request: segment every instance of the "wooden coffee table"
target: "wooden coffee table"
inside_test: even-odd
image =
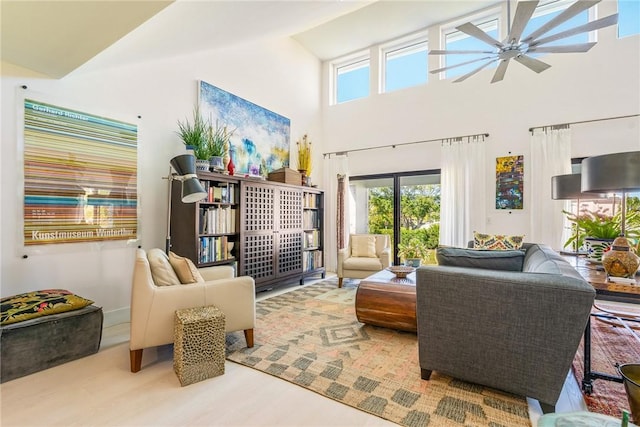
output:
[[[400,330],[413,332],[417,332],[416,311],[416,272],[411,273],[405,278],[398,278],[388,270],[383,270],[360,281],[356,294],[355,305],[357,320],[363,323]]]

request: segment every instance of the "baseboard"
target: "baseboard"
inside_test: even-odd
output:
[[[108,312],[104,312],[104,317],[103,328],[104,328],[124,323],[130,322],[130,307],[120,308],[122,309],[113,310]]]

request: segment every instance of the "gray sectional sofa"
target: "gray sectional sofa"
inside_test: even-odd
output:
[[[417,318],[420,368],[423,379],[428,379],[433,371],[478,384],[537,399],[544,412],[553,412],[584,331],[595,296],[595,291],[566,260],[546,245],[525,243],[523,251],[499,254],[503,259],[495,260],[496,252],[451,248],[439,252],[440,265],[420,267],[417,271]]]

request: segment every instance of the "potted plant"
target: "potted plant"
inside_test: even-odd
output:
[[[608,250],[613,240],[621,234],[622,227],[621,226],[622,217],[621,212],[612,215],[608,213],[608,209],[600,209],[596,211],[590,211],[583,209],[578,215],[567,211],[563,211],[572,225],[575,232],[565,243],[565,247],[573,244],[575,248],[580,248],[584,245],[587,251],[587,260],[594,262],[600,262],[602,258],[602,254]],[[626,225],[626,235],[633,240],[637,239],[640,228],[640,212],[635,210],[628,210],[625,223]]]
[[[207,121],[202,117],[198,104],[193,108],[193,123],[187,119],[183,122],[178,120],[178,127],[179,129],[177,133],[187,147],[193,149],[194,155],[196,159],[196,166],[198,170],[208,170],[209,160],[211,156],[211,150],[207,136],[209,127]]]
[[[404,262],[408,266],[418,267],[421,265],[421,261],[428,258],[427,250],[425,243],[418,239],[414,238],[413,239],[409,239],[405,242],[398,244],[398,253],[400,257]]]
[[[229,142],[230,138],[235,131],[228,132],[226,126],[221,126],[217,120],[216,121],[215,130],[209,121],[209,123],[206,134],[209,147],[210,164],[213,170],[220,172],[224,171],[224,166],[223,157],[228,156],[229,148]]]

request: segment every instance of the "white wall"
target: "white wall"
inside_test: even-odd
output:
[[[320,62],[292,40],[284,39],[193,55],[84,74],[81,69],[60,80],[36,78],[24,70],[3,68],[2,85],[1,199],[2,211],[0,232],[2,261],[0,279],[1,295],[6,296],[31,290],[61,287],[93,300],[107,312],[106,322],[114,323],[128,319],[131,280],[135,246],[88,244],[50,245],[25,258],[20,235],[22,207],[18,189],[21,183],[20,155],[17,151],[17,116],[19,87],[26,84],[36,97],[45,97],[57,105],[137,123],[139,134],[138,164],[141,211],[141,246],[146,249],[164,246],[166,223],[167,182],[161,178],[169,173],[169,159],[185,150],[176,133],[176,121],[190,116],[197,99],[197,81],[203,80],[291,119],[291,145],[307,131],[311,136],[319,134],[320,116]]]
[[[373,93],[370,97],[328,107],[329,89],[325,84],[323,91],[323,128],[326,152],[333,152],[489,132],[487,156],[487,189],[487,222],[485,231],[491,233],[528,234],[530,224],[530,208],[528,191],[530,128],[540,126],[640,113],[640,36],[617,39],[615,26],[600,31],[598,43],[589,53],[547,55],[541,59],[553,66],[541,74],[536,74],[515,61],[510,62],[504,82],[490,84],[495,69],[484,70],[463,82],[454,84],[451,80],[440,80],[430,73],[428,84],[385,94]],[[440,168],[440,142],[349,153],[349,171],[351,176],[390,172]],[[579,157],[640,149],[640,120],[636,118],[573,126],[572,157]],[[495,157],[510,155],[525,155],[525,202],[523,210],[509,212],[495,210]],[[602,17],[615,12],[615,2],[602,3],[600,11]],[[439,68],[438,57],[430,56],[430,69]],[[328,82],[329,62],[323,65],[324,82]],[[429,29],[429,40],[436,40],[438,28]],[[377,51],[373,47],[371,64],[376,64]]]

